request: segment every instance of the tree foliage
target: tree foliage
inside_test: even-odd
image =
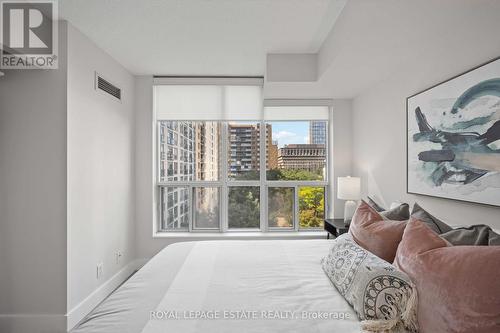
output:
[[[248,228],[259,228],[260,224],[260,192],[259,187],[229,187],[229,212],[228,219],[229,227]]]
[[[229,225],[244,228],[258,228],[260,219],[260,206],[259,187],[231,187],[229,191]],[[299,188],[299,223],[301,228],[321,228],[323,225],[325,201],[324,200],[324,187],[305,186]],[[270,187],[268,217],[270,226],[285,226],[293,220],[294,209],[293,205],[294,199],[294,191],[286,187]],[[284,169],[272,169],[267,171],[267,180],[296,181],[313,181],[322,179],[321,170],[315,172],[311,172],[306,170]],[[259,170],[253,170],[242,173],[235,178],[237,180],[259,180]]]
[[[318,228],[323,226],[324,214],[324,187],[299,187],[299,219],[300,227],[305,228]]]
[[[283,180],[288,181],[292,180],[299,181],[309,181],[322,180],[321,169],[316,172],[312,172],[307,170],[295,169],[272,169],[267,171],[267,180]]]

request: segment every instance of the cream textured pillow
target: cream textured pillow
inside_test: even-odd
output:
[[[381,331],[386,330],[392,332],[405,328],[411,331],[417,331],[416,310],[417,306],[416,293],[411,281],[405,273],[398,270],[392,265],[372,254],[355,243],[347,233],[336,239],[328,255],[321,260],[323,269],[333,284],[344,297],[348,303],[352,305],[355,311],[363,322],[363,329],[370,331]]]

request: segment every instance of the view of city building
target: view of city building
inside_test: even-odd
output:
[[[230,179],[238,179],[243,173],[252,172],[258,180],[258,171],[260,168],[260,124],[256,123],[243,123],[239,124],[235,123],[228,124],[229,145],[228,148],[228,171]]]
[[[269,155],[268,164],[268,169],[277,169],[278,167],[278,156],[279,152],[278,147],[278,141],[275,140],[274,139],[268,147],[268,157]]]
[[[260,123],[228,123],[229,140],[228,153],[228,171],[230,179],[259,180],[260,160]],[[273,168],[277,167],[277,147],[272,140],[272,126],[266,123],[266,164],[268,168]]]
[[[279,148],[278,155],[278,167],[281,169],[285,169],[304,170],[315,173],[316,172],[322,172],[325,167],[325,145],[321,144],[290,144],[283,147],[284,148]]]
[[[320,144],[325,145],[326,143],[327,131],[327,127],[326,129],[327,123],[324,121],[311,121],[309,127],[309,144]]]
[[[220,168],[219,167],[220,163],[219,158],[220,140],[219,136],[221,132],[220,129],[220,124],[217,122],[200,122],[195,125],[195,134],[196,132],[195,141],[195,160],[196,180],[202,180],[213,181],[218,180]]]

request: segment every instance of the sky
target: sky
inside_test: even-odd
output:
[[[278,141],[278,147],[280,148],[288,144],[305,144],[309,143],[309,121],[294,121],[292,122],[271,122],[273,135],[272,136],[272,141]]]

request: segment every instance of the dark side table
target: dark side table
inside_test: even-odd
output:
[[[350,226],[346,226],[343,218],[336,218],[334,219],[325,219],[324,222],[324,230],[328,231],[327,238],[328,239],[329,239],[331,234],[335,237],[341,236],[340,235],[348,232]]]

